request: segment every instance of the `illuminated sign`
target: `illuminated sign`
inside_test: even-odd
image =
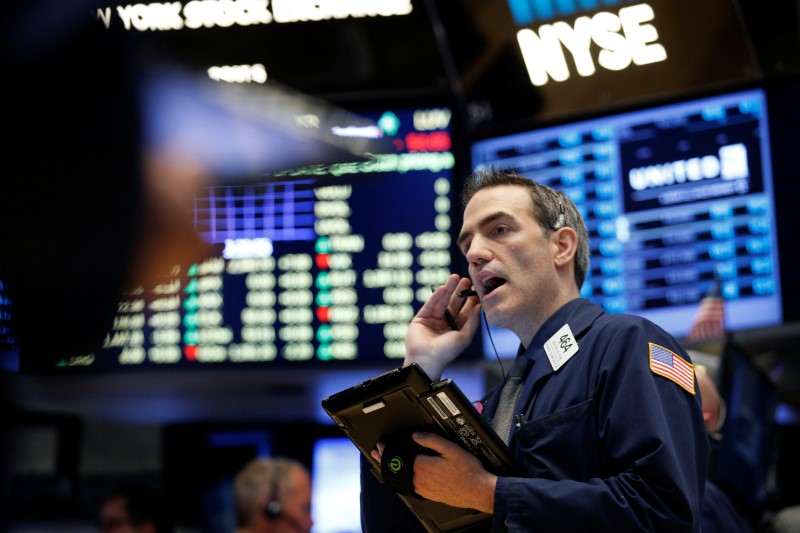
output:
[[[179,2],[156,2],[147,4],[141,3],[117,6],[115,11],[126,30],[157,31],[255,25],[259,24],[300,22],[350,18],[383,17],[407,15],[412,12],[411,0],[273,0],[271,12],[268,0],[192,0],[184,5]],[[107,28],[111,27],[114,12],[111,7],[97,9],[96,16]]]
[[[536,21],[546,21],[561,17],[571,16],[577,13],[595,11],[600,5],[600,0],[582,0],[578,2],[558,0],[507,0],[508,7],[517,25],[522,26],[528,25]],[[621,3],[620,0],[602,0],[602,5],[608,7]],[[625,3],[632,3],[636,0],[625,0]]]
[[[585,78],[596,73],[595,59],[592,53],[593,45],[600,48],[596,58],[596,63],[607,70],[616,71],[624,70],[632,65],[644,65],[667,60],[667,51],[658,41],[657,27],[649,23],[655,19],[653,8],[647,3],[621,8],[618,14],[602,11],[590,16],[579,16],[571,27],[567,22],[560,21],[540,26],[537,32],[526,28],[517,32],[517,38],[531,82],[536,86],[543,86],[551,80],[562,82],[570,78],[570,69],[565,52],[569,52],[577,74]]]
[[[720,177],[724,180],[742,179],[750,176],[747,161],[747,147],[742,143],[719,147],[719,156],[709,155],[648,166],[629,170],[629,184],[633,190],[638,191],[668,185],[678,184]]]
[[[711,0],[707,2],[688,0],[484,0],[468,3],[475,30],[493,53],[481,54],[452,42],[450,48],[467,101],[468,120],[477,127],[486,122],[487,130],[476,135],[490,134],[502,123],[514,130],[526,121],[543,122],[557,120],[590,111],[603,113],[619,105],[642,105],[650,99],[674,98],[687,91],[704,90],[758,78],[760,70],[737,0]],[[457,35],[463,21],[442,9],[443,22],[450,35]],[[487,21],[489,11],[497,15]]]
[[[230,83],[265,83],[268,77],[265,66],[261,63],[250,65],[218,66],[211,66],[207,71],[210,79],[216,81],[222,81]]]

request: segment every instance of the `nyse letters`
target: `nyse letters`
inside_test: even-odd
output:
[[[563,82],[570,78],[570,69],[564,49],[571,55],[575,70],[580,76],[588,77],[596,72],[595,60],[592,54],[592,43],[600,48],[596,63],[607,70],[618,71],[628,68],[631,64],[643,65],[667,60],[666,49],[659,42],[656,27],[647,23],[655,19],[652,7],[647,3],[621,8],[618,14],[599,12],[590,17],[582,16],[575,20],[574,27],[563,21],[542,25],[538,30],[538,34],[529,28],[518,31],[517,38],[531,82],[537,86],[544,86],[551,79],[558,82]]]

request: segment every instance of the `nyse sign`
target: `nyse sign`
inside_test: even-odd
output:
[[[277,23],[313,22],[335,19],[402,16],[410,14],[412,10],[411,0],[272,0],[270,9],[270,0],[191,0],[182,5],[181,1],[142,3],[116,6],[116,13],[126,30],[147,31],[160,31],[255,25]],[[114,12],[111,7],[97,8],[96,17],[107,28],[111,28]]]
[[[634,65],[639,66],[667,60],[667,51],[658,41],[658,31],[652,23],[656,19],[653,9],[649,4],[645,3],[621,8],[617,14],[603,11],[590,16],[581,16],[576,19],[573,26],[562,20],[538,27],[538,33],[528,28],[518,31],[517,38],[528,74],[533,85],[544,86],[551,80],[561,82],[568,80],[571,74],[570,64],[567,59],[567,54],[571,57],[575,72],[582,77],[593,76],[598,66],[611,71],[621,71]],[[593,46],[600,47],[596,57],[592,52]]]

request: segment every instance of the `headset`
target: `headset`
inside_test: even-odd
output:
[[[278,519],[282,513],[282,507],[279,498],[279,484],[281,477],[283,477],[285,468],[282,462],[278,460],[274,464],[271,475],[270,483],[271,487],[270,492],[270,499],[264,509],[264,514],[268,520],[272,521]]]
[[[272,471],[270,482],[271,487],[270,491],[270,499],[263,510],[264,516],[271,522],[281,519],[296,531],[304,533],[308,531],[297,519],[283,512],[282,505],[279,500],[279,494],[281,479],[284,478],[289,471],[289,465],[281,459],[276,459]]]
[[[563,202],[559,202],[559,213],[557,219],[554,221],[551,220],[549,223],[550,228],[553,230],[557,230],[565,227],[565,210]]]

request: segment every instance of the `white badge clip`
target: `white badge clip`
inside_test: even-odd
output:
[[[549,339],[544,344],[544,349],[547,355],[553,370],[556,371],[577,352],[579,348],[576,340],[574,337],[568,324],[565,324]]]

